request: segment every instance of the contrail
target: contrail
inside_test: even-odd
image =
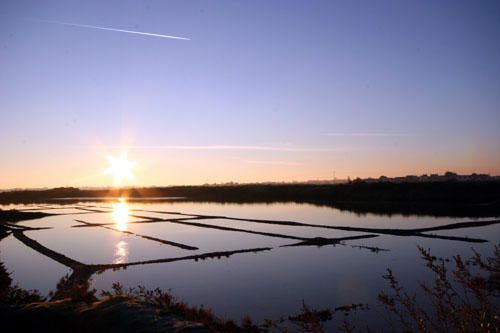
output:
[[[70,26],[85,28],[103,30],[110,31],[127,33],[139,35],[172,39],[181,40],[192,40],[189,38],[176,36],[160,34],[144,32],[136,31],[121,29],[106,27],[97,26],[82,24],[64,22],[56,21],[42,20],[38,20],[43,22],[56,24]]]

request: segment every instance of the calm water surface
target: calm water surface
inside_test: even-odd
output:
[[[298,312],[303,301],[315,308],[333,307],[355,303],[367,303],[371,309],[354,314],[355,319],[381,323],[376,297],[386,286],[382,276],[389,267],[410,287],[415,287],[417,281],[429,278],[417,250],[417,244],[431,249],[434,255],[443,257],[459,254],[470,257],[472,248],[485,255],[491,254],[494,246],[500,239],[500,224],[480,227],[432,231],[434,235],[476,238],[488,241],[481,243],[433,238],[392,236],[363,231],[349,231],[323,228],[319,226],[405,229],[424,228],[460,222],[475,222],[481,219],[419,216],[400,216],[360,215],[328,207],[291,203],[269,204],[229,204],[184,202],[148,203],[105,202],[101,201],[61,205],[20,205],[0,206],[3,209],[27,209],[57,214],[39,219],[17,222],[22,226],[34,228],[47,226],[51,229],[25,231],[25,235],[54,251],[86,264],[118,264],[139,262],[157,259],[179,258],[205,253],[251,249],[256,251],[200,260],[182,260],[165,263],[147,263],[116,270],[108,270],[92,276],[93,288],[109,290],[112,283],[118,281],[127,286],[143,285],[149,288],[169,289],[178,298],[191,304],[211,307],[219,316],[236,319],[248,314],[257,321],[266,318],[277,318]],[[0,259],[6,266],[16,283],[27,289],[37,289],[44,295],[54,290],[59,279],[67,273],[71,273],[71,269],[35,251],[10,235],[0,242]],[[308,238],[320,237],[332,239],[370,234],[378,237],[343,241],[335,245],[317,246],[287,246]],[[268,220],[302,222],[313,226],[271,224]]]

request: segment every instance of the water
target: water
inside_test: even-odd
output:
[[[330,229],[318,226],[407,229],[424,228],[460,222],[486,220],[490,219],[452,218],[421,216],[401,216],[361,215],[328,207],[291,203],[267,204],[230,204],[183,202],[145,202],[133,203],[100,201],[60,205],[34,205],[0,206],[4,209],[27,209],[57,214],[39,219],[22,221],[18,225],[32,228],[47,227],[51,229],[24,231],[25,235],[50,249],[85,264],[114,264],[139,263],[122,269],[108,269],[92,276],[92,286],[98,290],[109,290],[115,281],[131,287],[141,285],[151,288],[169,289],[178,298],[193,305],[203,305],[211,308],[221,317],[236,319],[248,314],[257,321],[267,318],[275,319],[299,312],[303,301],[314,308],[330,308],[353,303],[369,304],[370,310],[355,314],[353,319],[372,322],[381,325],[376,298],[379,292],[386,289],[386,283],[381,277],[389,266],[408,288],[416,288],[418,280],[428,279],[430,275],[421,261],[416,245],[430,248],[435,256],[447,257],[458,254],[468,257],[472,254],[471,247],[485,255],[489,255],[500,238],[500,224],[479,227],[432,231],[436,235],[476,238],[488,241],[483,243],[409,236],[382,235],[373,232]],[[59,279],[66,274],[71,273],[71,269],[35,251],[11,235],[0,241],[0,259],[6,266],[15,282],[24,289],[37,289],[44,295],[54,290]],[[317,246],[285,246],[298,243],[303,239],[316,237],[337,238],[375,234],[379,237],[343,241],[335,245]],[[197,260],[185,259],[172,262],[138,264],[148,260],[178,258],[209,253],[252,249],[248,252]],[[294,226],[269,223],[269,220],[301,222],[310,226]]]

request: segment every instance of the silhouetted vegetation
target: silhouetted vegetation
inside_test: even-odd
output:
[[[92,198],[125,196],[131,198],[145,198],[150,197],[161,198],[174,197],[190,201],[199,201],[245,203],[298,202],[324,205],[361,213],[400,214],[420,214],[442,216],[500,216],[500,181],[483,182],[479,181],[462,182],[456,181],[441,182],[403,183],[380,182],[368,183],[362,180],[345,184],[323,185],[299,184],[261,185],[174,186],[168,187],[92,190],[83,190],[76,188],[59,188],[35,191],[13,191],[0,193],[0,203],[25,202],[46,202],[58,198]]]
[[[26,304],[30,303],[44,300],[37,290],[26,290],[21,288],[13,283],[12,279],[9,273],[2,262],[0,262],[0,305],[15,305]],[[8,235],[7,233],[2,233],[4,234],[0,234],[0,241]]]
[[[41,296],[37,290],[26,290],[21,288],[17,285],[13,284],[10,275],[7,271],[3,263],[0,262],[0,305],[17,305],[28,304],[34,302],[43,301],[45,298]]]
[[[379,300],[396,319],[399,326],[406,332],[498,332],[500,325],[500,315],[498,299],[500,295],[499,283],[500,265],[500,248],[497,246],[492,257],[483,260],[480,255],[476,253],[470,262],[482,270],[483,274],[473,272],[459,256],[453,256],[455,268],[450,276],[445,260],[433,256],[429,250],[419,247],[420,252],[428,268],[433,272],[435,278],[432,286],[425,282],[421,282],[421,289],[426,300],[431,305],[425,306],[418,302],[416,293],[410,293],[402,288],[396,277],[390,269],[384,277],[389,284],[392,292],[391,294],[383,293],[379,294]]]
[[[71,275],[67,274],[59,280],[59,281],[56,287],[56,291],[49,294],[49,298],[53,300],[62,299],[68,299],[74,302],[80,302],[91,303],[97,300],[96,294],[96,290],[91,288],[90,279],[84,280],[77,284],[72,281]]]
[[[258,328],[252,324],[248,317],[243,320],[245,325],[241,327],[231,320],[225,320],[218,317],[209,308],[192,306],[180,301],[168,292],[163,291],[159,289],[149,290],[142,286],[135,288],[125,288],[119,283],[113,283],[111,292],[102,292],[102,296],[109,297],[123,295],[134,298],[146,303],[154,306],[161,310],[162,315],[172,314],[180,317],[185,320],[189,320],[200,323],[213,332],[259,332]]]
[[[433,283],[420,282],[421,293],[411,292],[404,289],[392,271],[388,269],[387,274],[382,277],[389,283],[391,293],[381,292],[378,299],[391,318],[388,327],[392,331],[412,333],[417,332],[498,332],[500,327],[500,311],[499,307],[500,287],[500,247],[496,246],[492,256],[484,259],[477,253],[469,260],[465,261],[458,255],[453,257],[454,269],[451,274],[447,265],[451,260],[444,258],[438,258],[432,255],[430,251],[419,246],[419,250],[428,269],[432,271],[434,278]],[[315,310],[303,303],[302,313],[288,317],[300,332],[326,332],[323,322],[334,319],[333,314],[339,311],[359,308],[364,309],[364,304],[354,304],[351,308],[347,306],[330,309]],[[347,320],[343,320],[338,328],[342,332],[357,332],[356,327]],[[357,323],[361,328],[358,332],[374,332],[368,325]],[[268,321],[267,326],[274,328],[280,328],[279,323]],[[479,272],[473,268],[478,266]]]

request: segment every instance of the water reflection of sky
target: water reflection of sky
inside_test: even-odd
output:
[[[87,264],[123,263],[146,260],[181,257],[209,252],[272,246],[271,251],[235,255],[227,258],[185,261],[129,267],[125,270],[108,271],[93,276],[94,286],[98,290],[110,288],[112,283],[118,281],[129,287],[141,285],[151,288],[171,289],[174,294],[183,300],[196,305],[203,304],[212,308],[217,314],[237,319],[246,314],[258,320],[267,317],[274,318],[299,311],[302,299],[315,308],[333,307],[350,303],[376,303],[376,294],[386,286],[381,276],[389,266],[405,281],[428,277],[416,248],[418,244],[430,249],[438,256],[449,256],[459,254],[469,258],[472,246],[481,253],[490,254],[496,240],[500,239],[500,226],[441,231],[436,233],[485,238],[489,243],[476,244],[415,237],[399,237],[383,235],[375,238],[348,241],[343,245],[321,247],[279,248],[280,245],[295,243],[294,239],[285,239],[225,230],[210,229],[170,222],[152,223],[133,223],[145,220],[134,216],[175,218],[186,217],[173,214],[162,214],[158,211],[294,221],[316,224],[403,228],[442,225],[466,220],[451,218],[359,215],[330,208],[299,204],[259,204],[249,205],[202,203],[131,203],[121,200],[117,202],[93,204],[110,208],[101,212],[89,212],[76,215],[49,216],[42,219],[20,222],[20,225],[53,227],[47,230],[27,231],[26,235],[53,250]],[[21,287],[41,290],[44,294],[53,289],[58,280],[68,269],[28,248],[11,236],[0,242],[0,257]],[[230,227],[304,237],[347,237],[352,232],[317,228],[272,225],[221,219],[209,219],[192,221],[218,227]],[[149,240],[136,235],[144,235],[199,247],[192,251]],[[82,224],[75,220],[106,224],[116,231],[102,227],[73,227]],[[354,245],[388,248],[389,252],[373,253]],[[49,266],[57,273],[45,275],[40,279],[35,272]],[[151,213],[134,209],[156,211]]]

